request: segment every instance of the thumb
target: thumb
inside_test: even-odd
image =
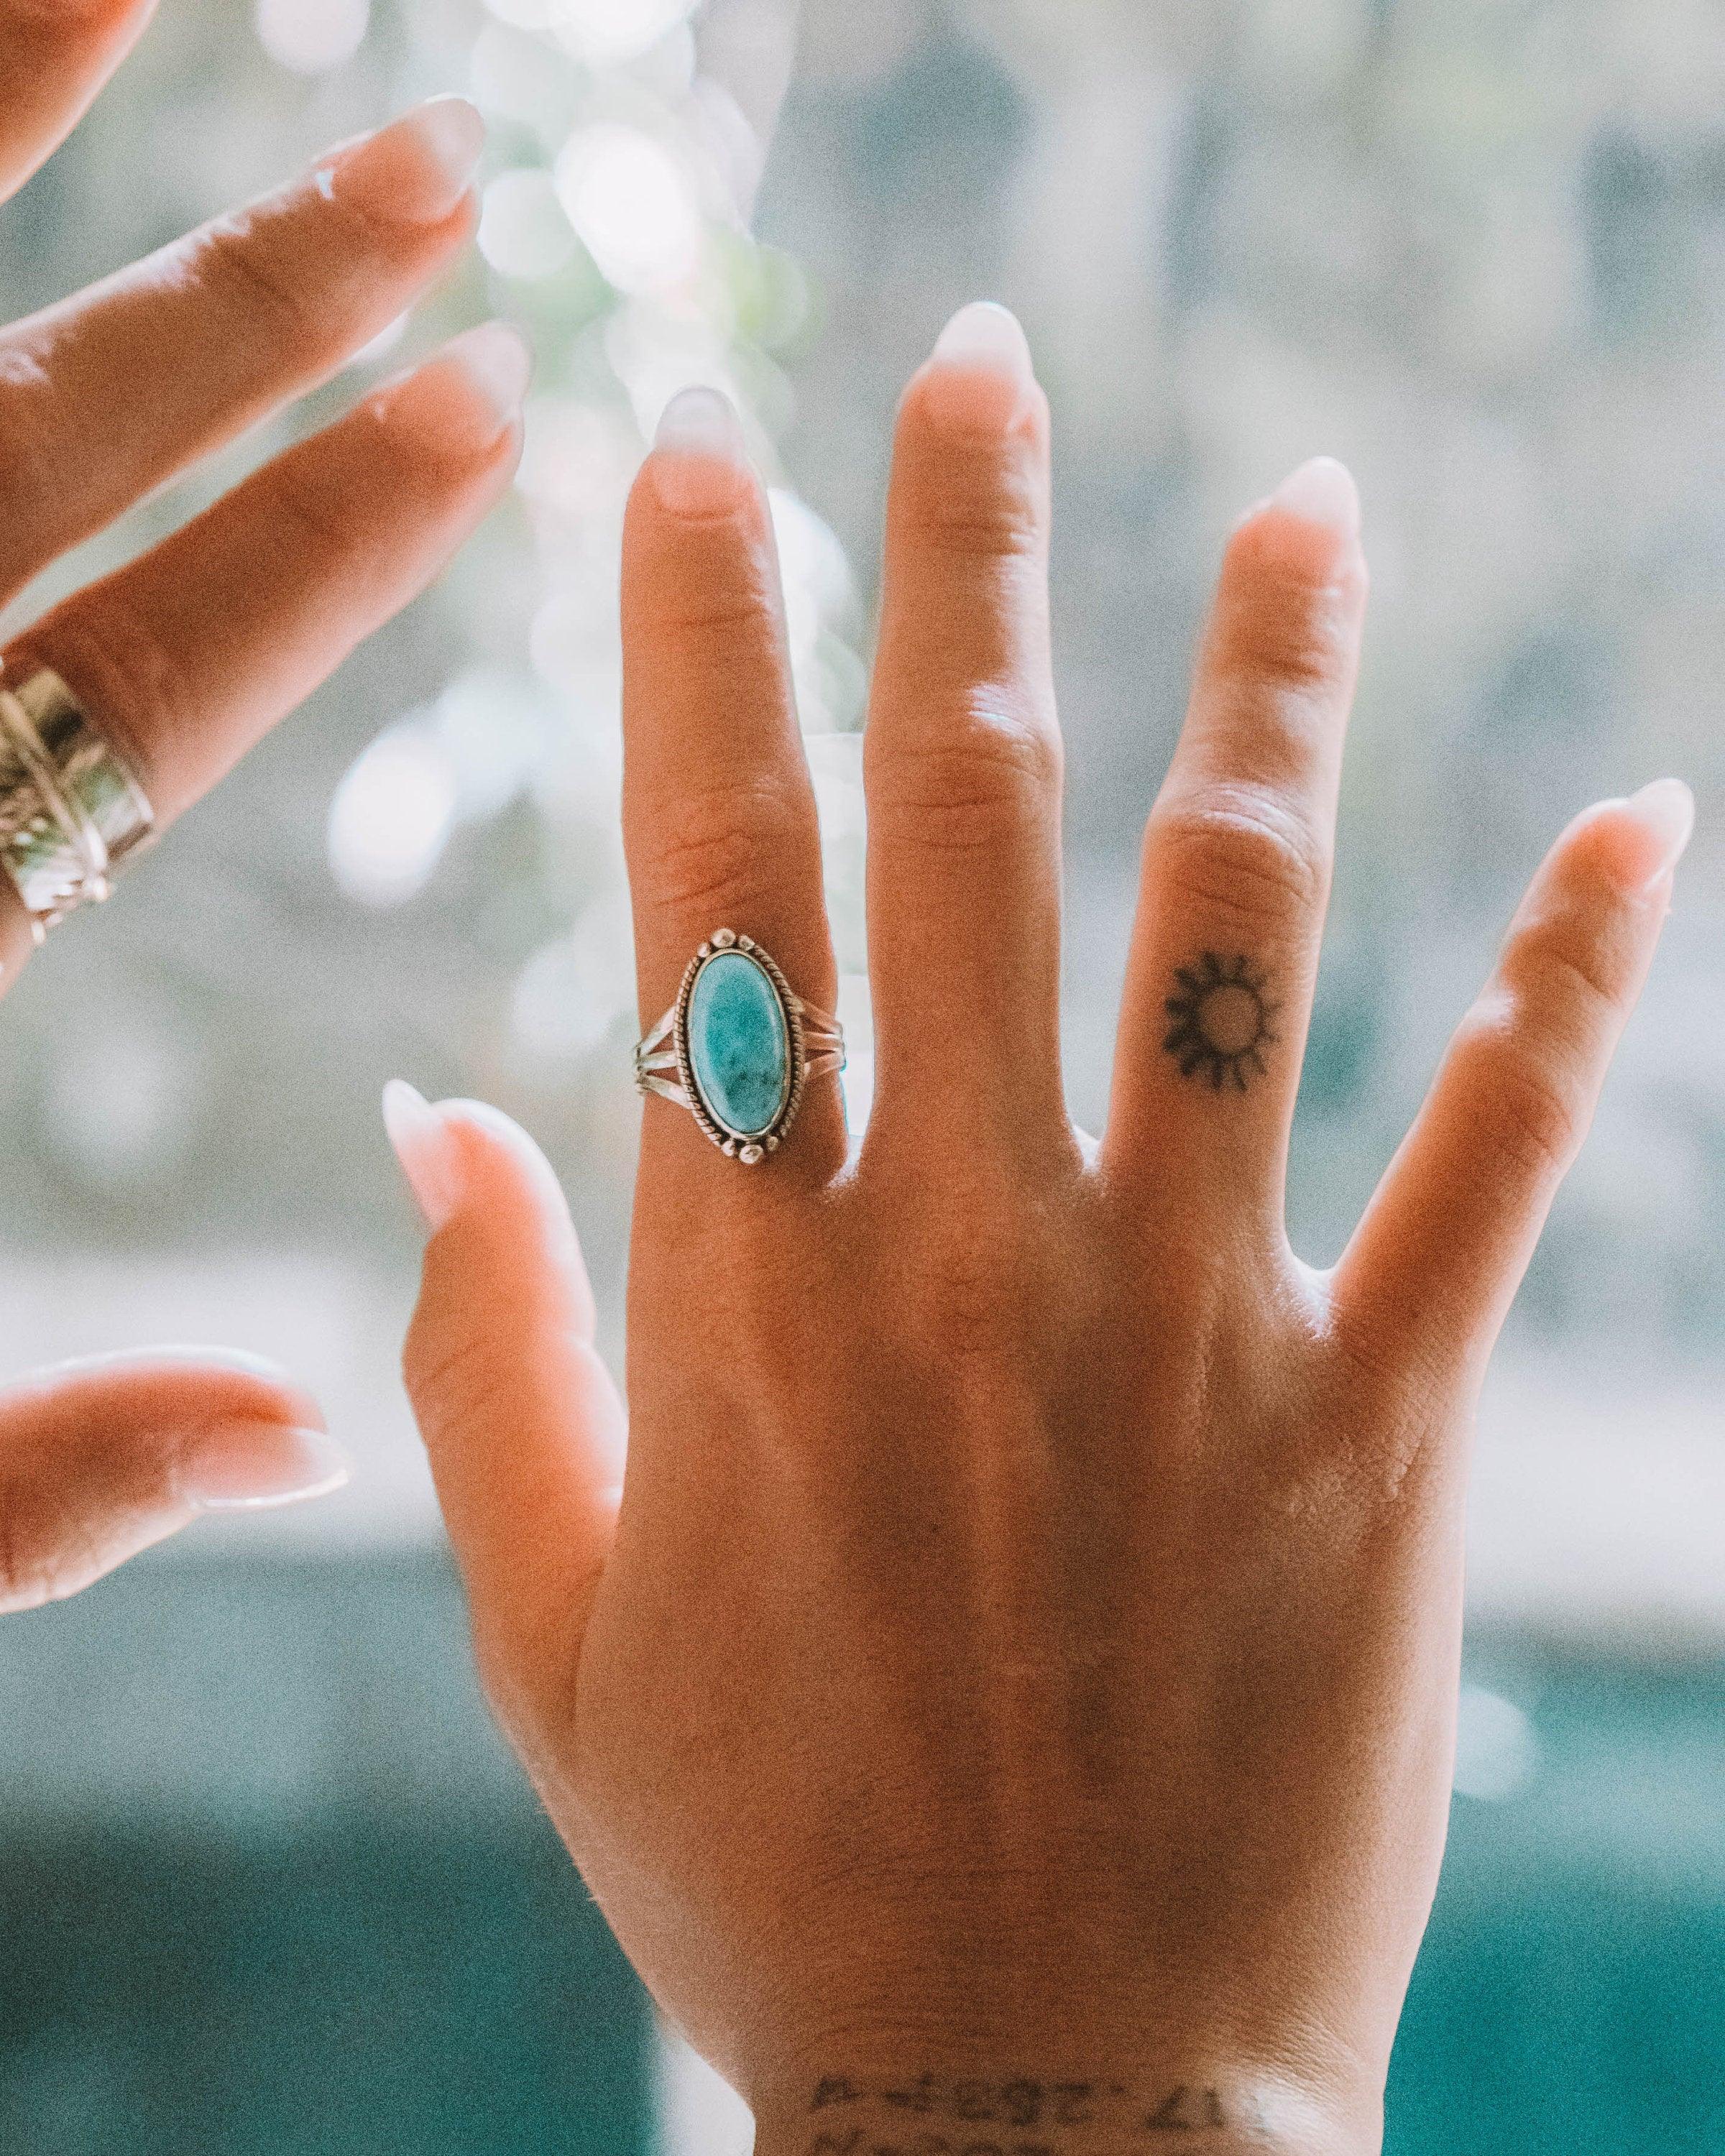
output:
[[[525,1132],[494,1107],[466,1100],[431,1105],[399,1080],[384,1091],[385,1127],[430,1229],[419,1299],[405,1345],[404,1372],[467,1592],[481,1671],[498,1705],[537,1697],[572,1676],[585,1621],[614,1535],[624,1473],[625,1420],[622,1401],[594,1346],[595,1308],[566,1203],[550,1164]]]
[[[345,1457],[324,1433],[316,1404],[268,1363],[218,1350],[164,1349],[144,1355],[100,1358],[48,1368],[0,1391],[0,1613],[21,1611],[75,1594],[141,1550],[171,1535],[203,1513],[270,1507],[330,1491],[347,1480]]]

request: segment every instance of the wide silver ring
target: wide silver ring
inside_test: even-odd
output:
[[[752,938],[723,928],[701,946],[683,976],[675,1003],[635,1047],[636,1086],[686,1109],[720,1151],[745,1165],[755,1165],[778,1149],[790,1129],[810,1080],[843,1070],[845,1061],[843,1030],[836,1019],[812,1007],[794,993],[780,968]]]
[[[73,910],[108,898],[115,870],[153,836],[156,816],[136,773],[95,727],[59,675],[44,668],[14,686],[0,680],[0,866],[18,891],[37,944]]]

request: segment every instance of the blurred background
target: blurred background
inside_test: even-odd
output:
[[[239,1531],[203,1527],[69,1604],[8,1623],[0,1642],[0,2150],[30,2156],[340,2156],[746,2149],[747,2117],[704,2068],[656,2034],[649,2009],[484,1717],[467,1664],[463,1616],[394,1369],[419,1240],[381,1136],[376,1096],[387,1076],[498,1100],[544,1140],[572,1193],[616,1349],[636,1108],[627,1078],[635,1014],[618,838],[616,557],[623,495],[666,397],[696,379],[730,388],[774,485],[800,700],[824,814],[859,1121],[870,1089],[857,767],[887,434],[897,391],[957,304],[993,295],[1022,313],[1056,411],[1058,660],[1070,752],[1068,1038],[1074,1112],[1099,1119],[1142,822],[1173,740],[1199,613],[1229,523],[1309,453],[1338,453],[1362,478],[1377,599],[1344,798],[1340,880],[1298,1134],[1293,1218],[1306,1255],[1332,1256],[1405,1124],[1535,859],[1575,808],[1672,769],[1697,783],[1702,824],[1653,983],[1512,1324],[1486,1400],[1473,1532],[1471,1643],[1450,1861],[1395,2063],[1393,2156],[1717,2151],[1725,2137],[1725,870],[1717,685],[1725,670],[1725,12],[1694,0],[165,0],[157,27],[82,131],[0,220],[0,312],[17,316],[146,250],[425,93],[465,90],[492,123],[480,249],[466,271],[306,408],[65,564],[4,626],[165,531],[260,456],[454,330],[496,310],[529,326],[540,357],[520,486],[459,565],[136,872],[121,903],[64,930],[0,1020],[0,1363],[180,1339],[272,1353],[316,1385],[362,1472],[338,1499]]]

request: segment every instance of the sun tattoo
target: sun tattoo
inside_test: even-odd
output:
[[[1264,976],[1254,973],[1243,955],[1228,962],[1207,951],[1196,965],[1175,971],[1181,993],[1167,999],[1166,1009],[1173,1023],[1163,1045],[1178,1060],[1183,1076],[1205,1079],[1219,1092],[1230,1082],[1239,1092],[1247,1091],[1251,1075],[1266,1073],[1263,1050],[1277,1040],[1271,1023],[1281,1006],[1267,1000]]]

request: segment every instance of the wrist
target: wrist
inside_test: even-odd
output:
[[[891,2076],[877,2071],[836,2071],[752,2096],[757,2122],[755,2156],[1162,2156],[1173,2148],[1196,2156],[1379,2156],[1382,2107],[1375,2098],[1348,2105],[1269,2071],[1230,2070],[1194,2063],[1187,2066],[1035,2072],[1019,2066],[916,2071]]]

